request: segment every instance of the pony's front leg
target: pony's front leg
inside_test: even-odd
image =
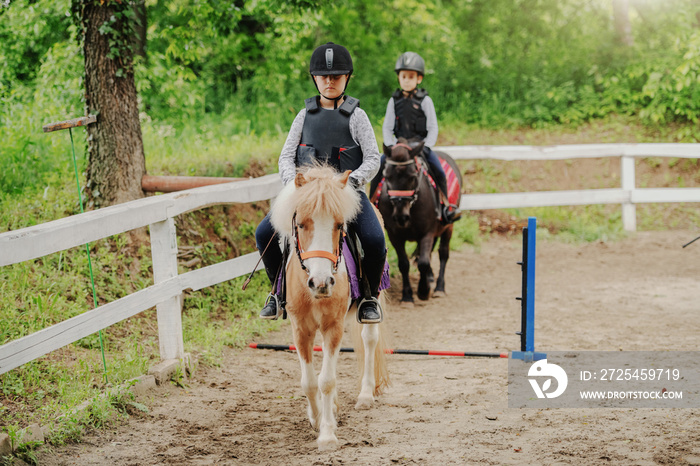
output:
[[[309,338],[303,338],[295,337],[295,343],[301,367],[301,387],[308,401],[307,412],[311,426],[318,431],[320,418],[320,398],[318,388],[318,383],[314,368],[312,359],[313,355],[313,337]]]
[[[375,352],[379,339],[379,325],[371,324],[364,324],[361,332],[364,349],[364,362],[361,386],[361,390],[355,408],[359,410],[364,409],[370,409],[374,401],[374,394],[376,385],[375,372]]]
[[[453,225],[449,225],[445,230],[440,237],[440,245],[438,250],[439,254],[440,264],[438,277],[434,291],[434,294],[443,295],[445,292],[445,275],[446,265],[449,258],[449,245],[453,232]]]
[[[340,345],[343,329],[343,320],[340,318],[340,326],[337,325],[325,331],[323,338],[323,363],[319,377],[319,381],[321,396],[321,419],[319,435],[317,441],[319,450],[330,450],[338,448],[338,440],[335,434],[337,426],[336,416],[337,408],[337,362],[340,349]]]

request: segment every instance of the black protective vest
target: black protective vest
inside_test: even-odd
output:
[[[355,170],[362,164],[363,156],[361,149],[354,141],[350,132],[349,124],[350,116],[359,105],[359,100],[346,95],[345,101],[336,109],[332,110],[320,108],[319,97],[315,96],[305,100],[306,112],[300,143],[297,150],[296,166],[308,165],[318,162],[332,166],[338,171]]]
[[[404,97],[402,92],[399,88],[392,96],[394,100],[395,121],[394,130],[394,134],[397,138],[402,137],[408,139],[417,137],[423,140],[427,135],[427,123],[426,116],[421,107],[422,100],[429,94],[425,89],[419,89],[413,92],[409,98]]]

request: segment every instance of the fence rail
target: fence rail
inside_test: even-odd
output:
[[[637,188],[635,178],[635,157],[646,157],[698,158],[700,154],[700,144],[660,143],[643,143],[641,144],[595,144],[548,146],[456,146],[434,147],[435,151],[444,151],[456,159],[482,159],[512,161],[561,160],[583,158],[619,157],[621,161],[621,187],[616,189],[597,189],[562,191],[549,191],[529,193],[503,193],[462,195],[461,208],[465,210],[474,210],[531,207],[604,204],[621,204],[623,226],[626,231],[636,231],[636,203],[667,203],[700,202],[700,188]]]
[[[161,359],[182,359],[184,355],[181,315],[181,295],[184,290],[197,290],[220,283],[245,274],[251,270],[259,256],[253,253],[179,275],[177,265],[177,235],[174,218],[184,213],[218,204],[248,203],[274,198],[282,188],[277,174],[249,180],[209,186],[142,199],[18,230],[0,233],[0,267],[41,257],[145,226],[149,226],[154,273],[154,285],[29,335],[0,346],[0,375],[10,370],[155,306],[157,310],[160,353]],[[457,159],[536,160],[555,160],[600,157],[621,157],[622,188],[521,193],[470,194],[462,196],[462,209],[469,210],[546,206],[596,204],[622,204],[625,229],[636,230],[635,204],[662,202],[700,202],[700,188],[635,188],[634,157],[672,157],[697,158],[700,153],[700,144],[601,144],[539,147],[527,146],[455,146],[434,148],[448,153]]]
[[[254,179],[199,188],[142,199],[18,230],[0,234],[0,267],[33,259],[148,225],[150,232],[154,277],[153,285],[32,334],[0,346],[0,375],[10,370],[155,306],[157,310],[160,354],[162,359],[181,359],[185,356],[182,332],[180,296],[184,290],[197,290],[223,282],[250,272],[259,257],[258,253],[253,253],[179,275],[177,269],[177,234],[173,218],[181,214],[216,204],[246,203],[270,199],[276,196],[281,188],[279,176],[275,174]]]

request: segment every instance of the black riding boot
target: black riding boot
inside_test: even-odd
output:
[[[277,294],[270,293],[266,301],[265,305],[262,309],[260,313],[260,318],[276,320],[278,317],[279,301]]]
[[[277,273],[272,270],[279,271],[279,265],[275,266],[272,262],[276,262],[277,258],[273,256],[266,261],[266,257],[263,255],[263,262],[270,262],[270,264],[265,264],[265,270],[272,285],[273,290],[267,297],[265,304],[260,313],[259,317],[265,319],[271,319],[276,320],[279,316],[280,305],[279,304],[279,298],[277,294],[276,284]]]
[[[384,258],[381,262],[382,266],[378,275],[375,270],[371,270],[371,267],[367,267],[363,266],[368,284],[370,296],[366,296],[360,300],[358,306],[357,321],[363,324],[369,324],[380,323],[383,319],[383,313],[378,299],[379,293],[379,287],[383,270]]]
[[[444,202],[444,204],[441,203],[441,210],[442,218],[443,222],[448,223],[452,223],[455,219],[456,208],[449,203],[448,199],[447,182],[445,177],[433,176],[436,183],[439,193],[441,193],[441,198]]]

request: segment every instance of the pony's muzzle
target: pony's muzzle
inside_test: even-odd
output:
[[[398,226],[403,227],[407,227],[410,222],[410,216],[402,211],[394,212],[393,219]]]
[[[335,278],[331,275],[324,279],[316,277],[311,277],[307,280],[307,284],[309,288],[312,292],[313,296],[317,298],[327,297],[331,295],[332,289],[335,283]]]

